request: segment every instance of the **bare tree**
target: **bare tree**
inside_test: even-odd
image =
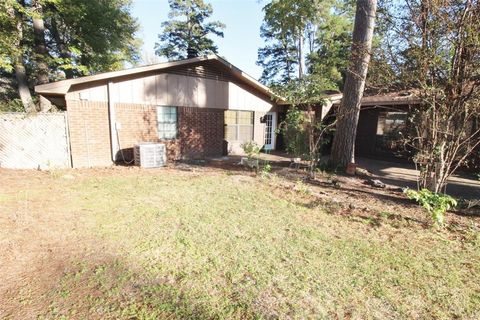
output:
[[[344,95],[337,114],[337,119],[336,132],[334,137],[330,162],[337,167],[345,168],[350,163],[355,162],[354,151],[355,153],[355,140],[360,109],[360,104],[363,94],[368,67],[370,59],[377,4],[377,0],[357,0],[357,4],[351,49],[350,64],[347,71],[344,89]]]
[[[408,28],[409,32],[401,34],[408,49],[405,54],[408,64],[410,82],[418,86],[422,105],[412,110],[412,122],[414,130],[407,138],[407,143],[417,151],[414,159],[420,168],[420,186],[436,193],[444,191],[448,179],[480,145],[480,24],[480,5],[479,1],[443,2],[408,0],[407,5]]]

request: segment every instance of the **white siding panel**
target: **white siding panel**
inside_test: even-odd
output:
[[[141,100],[142,104],[145,100],[145,95],[146,91],[144,86],[144,82],[143,78],[139,78],[137,79],[131,80],[132,92],[132,102],[135,103],[139,103]]]
[[[234,84],[229,82],[228,85],[228,97],[227,95],[228,103],[228,109],[235,109],[239,106],[237,106],[235,97],[236,97],[235,87]]]
[[[133,103],[132,94],[132,82],[130,81],[123,81],[121,82],[115,83],[117,98],[116,102],[127,103]]]
[[[207,79],[202,79],[198,78],[197,97],[196,106],[201,108],[205,108],[212,107],[208,102],[208,87],[210,84],[211,80]]]
[[[159,105],[168,105],[168,84],[167,75],[165,74],[161,74],[156,76],[156,104]]]
[[[185,77],[186,79],[185,80],[187,84],[187,89],[185,93],[185,106],[192,107],[198,107],[198,90],[199,84],[203,79],[196,77]]]
[[[177,99],[175,90],[177,89],[177,80],[175,75],[170,74],[166,74],[167,94],[167,105],[175,105]]]
[[[203,102],[206,108],[215,108],[217,107],[216,90],[216,80],[206,79],[205,80],[204,96],[204,100]],[[200,94],[200,89],[199,92],[199,102],[201,101]]]
[[[134,103],[139,103],[139,104],[143,103],[150,104],[155,104],[156,102],[156,89],[155,76],[148,76],[143,78],[144,86],[144,90],[143,99],[140,100],[142,101],[134,101]]]
[[[267,112],[272,108],[273,102],[266,98],[262,98],[251,92],[255,92],[254,90],[231,82],[172,74],[159,74],[121,81],[115,83],[113,95],[116,102],[125,103],[160,105],[188,106],[193,107],[260,111]],[[67,97],[71,100],[80,100],[81,97],[86,100],[93,101],[108,101],[107,85],[104,84],[80,89],[67,93]]]
[[[221,81],[216,81],[216,93],[215,91],[216,97],[216,104],[215,104],[217,108],[226,109],[230,108],[229,107],[229,83]]]

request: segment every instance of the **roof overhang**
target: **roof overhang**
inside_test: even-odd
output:
[[[235,78],[249,85],[264,94],[275,100],[280,104],[286,102],[281,98],[274,94],[269,88],[224,59],[214,54],[212,54],[193,58],[176,61],[167,62],[117,71],[102,73],[95,75],[80,77],[79,78],[63,80],[46,84],[35,86],[35,91],[41,95],[50,96],[65,96],[73,85],[83,84],[91,82],[111,80],[122,77],[134,75],[140,75],[146,73],[165,70],[169,68],[192,64],[204,61],[215,61],[223,65],[231,74]]]
[[[368,96],[364,96],[361,101],[361,106],[380,106],[403,105],[411,105],[420,104],[421,100],[413,93],[406,94],[402,93],[391,93],[391,94]],[[343,94],[337,94],[333,99],[329,97],[334,105],[339,105],[343,97]]]

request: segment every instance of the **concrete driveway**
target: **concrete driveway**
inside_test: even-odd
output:
[[[417,188],[417,178],[418,174],[413,163],[411,164],[390,162],[366,158],[358,158],[357,156],[356,161],[359,166],[366,169],[377,176],[385,183],[400,187]],[[447,186],[447,193],[455,197],[470,199],[480,199],[480,181],[463,175],[455,175],[449,179],[449,183]]]

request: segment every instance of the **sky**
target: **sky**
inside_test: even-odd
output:
[[[266,4],[258,0],[204,0],[212,5],[213,11],[210,21],[218,20],[227,25],[224,31],[224,38],[220,38],[215,36],[210,36],[218,47],[218,54],[240,69],[256,79],[260,78],[262,69],[256,65],[257,55],[257,51],[259,47],[263,46],[263,42],[260,36],[260,28],[263,18],[262,7]],[[162,30],[161,23],[167,20],[169,11],[168,0],[133,0],[132,13],[138,20],[141,26],[138,36],[143,40],[143,51],[145,56],[152,60],[154,55],[154,46],[158,39],[158,35]],[[163,57],[158,61],[166,61]]]

